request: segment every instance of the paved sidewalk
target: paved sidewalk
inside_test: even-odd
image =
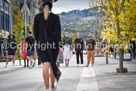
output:
[[[8,62],[10,63],[8,64],[7,68],[4,68],[4,67],[6,64],[6,62],[0,62],[0,74],[7,73],[7,72],[11,72],[22,69],[24,64],[22,59],[21,65],[22,63],[22,65],[21,67],[18,60],[15,61],[15,66],[13,68],[12,62]]]
[[[124,61],[124,67],[127,67],[129,72],[127,73],[116,73],[116,69],[118,66],[118,60],[114,59],[109,57],[109,64],[106,64],[105,57],[96,57],[95,60],[95,65],[96,66],[87,68],[85,67],[77,67],[75,66],[76,62],[75,56],[73,56],[71,61],[70,62],[70,67],[68,68],[66,68],[63,64],[60,68],[62,72],[62,76],[58,84],[57,91],[136,91],[136,63],[132,61]],[[42,84],[36,91],[46,91],[45,88],[44,84]],[[87,61],[86,56],[84,56],[84,61]]]
[[[97,81],[99,89],[99,91],[136,91],[136,63],[132,61],[124,61],[124,67],[127,67],[128,69],[128,73],[116,73],[116,68],[119,67],[118,64],[118,60],[111,58],[109,58],[109,63],[107,66],[105,63],[105,58],[97,58],[95,68],[94,66]]]

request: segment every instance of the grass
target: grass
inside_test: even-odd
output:
[[[95,57],[104,57],[104,55],[95,55]]]

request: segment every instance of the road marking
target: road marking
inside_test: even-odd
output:
[[[84,68],[83,72],[80,79],[79,83],[77,87],[77,90],[75,91],[99,91],[98,85],[96,79],[96,77],[94,76],[96,76],[93,68],[91,67],[87,67],[89,68]]]

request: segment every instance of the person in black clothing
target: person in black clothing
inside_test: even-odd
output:
[[[55,89],[54,82],[55,84],[55,77],[57,81],[59,81],[61,74],[61,73],[59,69],[56,64],[57,59],[59,52],[59,42],[61,42],[61,25],[60,21],[59,16],[54,14],[51,12],[52,6],[52,2],[51,2],[48,0],[43,0],[43,12],[36,15],[34,21],[34,35],[36,40],[38,44],[38,53],[40,58],[42,62],[43,68],[43,75],[44,81],[47,91],[50,91],[49,86],[49,77],[51,77],[51,89],[54,91],[53,89]],[[48,45],[50,42],[51,46],[50,47],[48,46],[47,48],[47,43]],[[52,45],[54,45],[55,43],[55,46],[52,47]],[[44,47],[44,49],[42,45],[45,45]]]
[[[79,66],[79,55],[81,59],[81,64],[83,64],[83,52],[84,46],[84,42],[82,38],[80,38],[80,33],[77,33],[77,38],[75,40],[75,48],[77,61],[77,66]]]
[[[135,41],[131,41],[131,57],[134,58],[135,58],[135,50],[136,44],[135,46]]]
[[[9,38],[7,42],[7,48],[6,48],[8,52],[8,54],[5,68],[7,68],[8,63],[10,58],[11,55],[13,59],[13,66],[14,68],[15,60],[15,54],[17,49],[16,46],[16,41],[14,40],[15,36],[13,35],[9,35],[8,38]]]
[[[27,50],[27,59],[30,60],[31,64],[30,68],[34,67],[35,63],[35,61],[34,63],[32,57],[34,54],[34,46],[35,40],[32,36],[32,32],[30,30],[28,33],[28,37],[26,38]],[[33,65],[32,66],[32,64],[33,64]]]

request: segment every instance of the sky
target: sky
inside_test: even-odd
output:
[[[86,8],[86,9],[89,8],[89,3],[88,5],[89,0],[59,0],[53,4],[53,11],[52,9],[53,13],[58,13],[56,14],[63,12],[67,12],[73,10],[78,9],[82,10]]]

